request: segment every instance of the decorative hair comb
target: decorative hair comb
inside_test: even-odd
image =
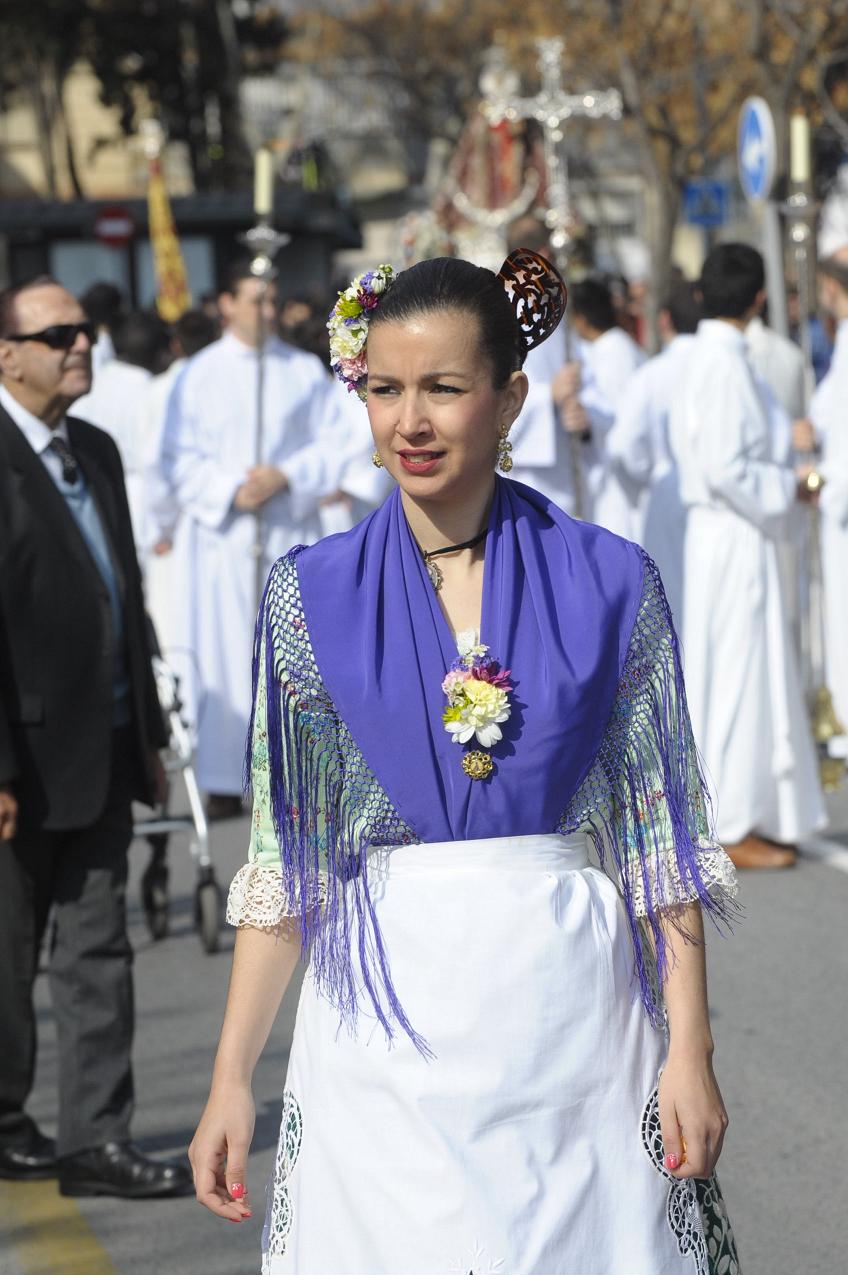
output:
[[[558,270],[543,256],[528,249],[517,249],[507,257],[497,276],[504,286],[527,350],[533,349],[547,339],[559,324],[565,312],[567,301],[567,287]]]

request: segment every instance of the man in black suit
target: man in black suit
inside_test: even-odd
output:
[[[128,1139],[134,1089],[130,1059],[133,1024],[132,954],[126,930],[125,899],[132,799],[154,802],[160,767],[156,750],[166,742],[146,637],[142,594],[119,453],[107,433],[67,415],[72,403],[90,388],[93,329],[73,296],[48,278],[0,294],[0,856],[0,1178],[58,1177],[64,1195],[112,1194],[129,1198],[181,1194],[192,1189],[186,1167],[145,1157]],[[23,1111],[35,1073],[35,1025],[32,994],[40,947],[51,908],[56,919],[49,971],[59,1051],[59,1132],[54,1145]]]

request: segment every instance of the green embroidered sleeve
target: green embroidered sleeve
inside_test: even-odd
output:
[[[267,709],[266,649],[267,635],[263,634],[259,655],[251,749],[251,784],[253,799],[248,859],[234,878],[229,891],[227,905],[227,921],[236,926],[252,926],[260,928],[277,928],[285,918],[299,915],[299,911],[285,905],[280,846],[274,825],[271,802]],[[323,819],[314,832],[320,841],[324,834]],[[281,669],[278,679],[283,683],[287,674]],[[324,901],[323,887],[319,903]]]

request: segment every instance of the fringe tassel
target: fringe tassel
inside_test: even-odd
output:
[[[253,706],[245,767],[245,784],[249,781],[260,677],[264,678],[271,813],[281,856],[285,912],[299,922],[303,959],[309,959],[318,990],[338,1009],[343,1025],[354,1030],[362,990],[390,1042],[401,1029],[425,1058],[433,1058],[429,1045],[411,1026],[396,992],[371,893],[368,850],[389,843],[376,840],[381,830],[369,826],[352,798],[339,736],[341,727],[330,706],[309,700],[311,679],[300,676],[302,669],[282,669],[278,650],[280,625],[304,623],[299,616],[288,613],[277,595],[277,567],[269,577],[256,630],[253,663]],[[323,891],[322,870],[326,875],[326,901],[320,906]],[[352,958],[354,937],[358,960]]]
[[[713,836],[710,800],[690,725],[678,641],[656,567],[646,554],[646,575],[642,621],[647,631],[632,638],[611,726],[613,735],[623,737],[625,748],[603,750],[599,759],[610,791],[610,800],[593,804],[589,814],[591,835],[602,864],[609,853],[618,873],[629,921],[643,1003],[655,1026],[665,1022],[662,989],[668,972],[670,951],[660,918],[690,943],[697,941],[684,922],[682,913],[688,903],[697,901],[718,930],[727,930],[740,913],[733,892],[721,886],[722,873],[706,872],[711,854],[723,854]]]

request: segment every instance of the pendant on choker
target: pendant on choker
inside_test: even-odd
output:
[[[437,593],[441,590],[444,580],[443,574],[440,569],[437,563],[431,560],[426,553],[423,554],[426,570],[435,592]]]
[[[460,544],[450,545],[434,550],[425,550],[418,546],[420,551],[430,580],[436,593],[440,591],[444,582],[443,574],[438,565],[434,560],[436,557],[473,548],[484,540],[488,533],[488,529],[484,529],[481,533],[469,540]]]

